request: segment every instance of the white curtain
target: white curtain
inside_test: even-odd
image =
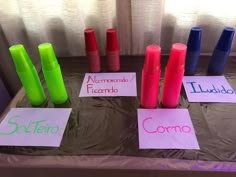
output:
[[[34,62],[38,61],[37,45],[43,42],[51,42],[54,46],[57,56],[81,56],[85,55],[84,48],[84,37],[83,33],[84,29],[90,27],[95,29],[98,43],[99,43],[100,53],[104,56],[105,46],[105,30],[112,27],[117,29],[121,55],[143,55],[147,45],[152,44],[159,44],[162,48],[162,53],[168,53],[173,42],[179,42],[186,43],[190,29],[194,26],[199,26],[203,28],[202,53],[211,53],[224,27],[227,26],[236,27],[236,0],[230,0],[219,1],[215,0],[0,0],[0,21],[1,27],[0,34],[1,38],[0,43],[0,69],[7,81],[7,85],[12,89],[11,92],[16,92],[19,87],[19,82],[14,72],[14,68],[8,50],[8,46],[19,43],[24,44]],[[233,45],[232,51],[236,53],[236,45]]]

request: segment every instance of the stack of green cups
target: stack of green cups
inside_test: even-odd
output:
[[[25,90],[27,96],[31,105],[37,107],[43,105],[46,101],[46,97],[44,93],[43,88],[41,83],[34,65],[32,63],[23,45],[18,44],[10,47],[9,49],[15,65],[17,73]],[[57,105],[63,104],[68,101],[68,95],[64,83],[62,75],[61,70],[54,52],[52,45],[49,43],[43,43],[38,46],[42,67],[43,74],[44,76],[49,93],[51,99],[54,104]]]
[[[19,44],[18,45],[14,45],[9,48],[12,57],[15,65],[16,71],[23,86],[27,96],[31,105],[36,107],[39,106],[43,105],[46,101],[46,97],[44,93],[43,88],[34,65],[32,63],[23,45]]]
[[[59,65],[52,46],[50,43],[43,43],[38,46],[40,56],[42,67],[42,69],[47,86],[51,99],[54,104],[61,104],[65,103],[68,99],[68,95],[66,90],[61,72],[60,65]]]

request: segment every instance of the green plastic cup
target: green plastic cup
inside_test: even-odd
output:
[[[13,59],[15,65],[16,71],[25,91],[31,105],[36,107],[41,105],[45,103],[46,101],[46,97],[37,72],[34,65],[32,63],[23,45],[22,44],[18,44],[10,47],[9,50]]]
[[[38,46],[41,61],[42,67],[42,69],[46,83],[49,93],[51,99],[54,104],[61,104],[65,103],[68,99],[68,95],[65,86],[61,71],[60,66],[58,63],[56,56],[53,49],[52,44],[48,43],[43,43]]]

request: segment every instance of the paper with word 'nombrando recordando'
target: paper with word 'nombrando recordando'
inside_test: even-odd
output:
[[[81,89],[79,95],[79,97],[98,97],[111,96],[109,97],[118,96],[130,96],[135,97],[137,96],[136,79],[136,73],[86,73],[83,81]]]

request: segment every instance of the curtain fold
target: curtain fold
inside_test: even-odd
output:
[[[16,93],[20,86],[19,80],[17,78],[12,61],[8,51],[8,47],[14,44],[21,43],[25,46],[34,63],[39,63],[38,49],[37,48],[38,44],[45,42],[52,42],[57,56],[85,56],[84,36],[83,32],[85,28],[94,28],[99,46],[101,55],[105,55],[105,45],[106,29],[111,28],[116,28],[118,36],[121,55],[143,55],[147,45],[154,44],[160,45],[164,54],[169,53],[171,46],[174,42],[179,42],[186,43],[190,29],[194,26],[200,26],[203,30],[201,53],[211,54],[214,47],[224,27],[227,26],[236,27],[236,12],[234,9],[236,4],[235,0],[214,1],[212,0],[123,0],[6,0],[0,0],[0,22],[1,26],[0,41],[0,70],[3,75],[3,79],[7,81],[6,85],[10,87],[10,93]],[[236,53],[236,45],[233,44],[232,51]]]
[[[136,0],[131,0],[131,5],[132,37],[132,54],[136,55],[139,54],[144,54],[146,46],[152,44],[159,44],[160,46],[161,32],[161,26],[162,22],[163,10],[164,1],[149,0],[147,4],[147,0],[142,0],[134,1]]]
[[[0,115],[1,115],[9,103],[11,99],[11,98],[2,80],[1,81],[1,76],[0,78],[0,99],[1,97],[0,102]]]

